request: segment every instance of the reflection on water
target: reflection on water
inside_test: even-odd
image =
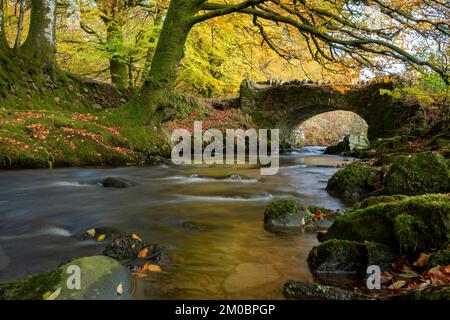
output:
[[[263,229],[263,212],[269,201],[282,197],[293,197],[307,204],[336,209],[345,206],[341,201],[328,195],[325,190],[326,182],[336,170],[335,166],[347,159],[321,154],[322,149],[308,148],[282,156],[280,173],[275,176],[260,176],[260,169],[252,167],[170,167],[162,166],[142,168],[31,170],[0,172],[0,245],[9,264],[0,271],[0,280],[19,279],[29,274],[43,271],[71,258],[98,254],[105,244],[77,241],[75,235],[93,227],[106,226],[138,234],[148,242],[165,244],[171,261],[163,267],[164,272],[152,274],[149,278],[138,280],[135,297],[141,299],[282,299],[282,287],[287,279],[313,280],[305,261],[310,248],[317,244],[316,235],[306,233],[295,235],[273,235]],[[107,176],[120,176],[137,184],[126,189],[104,189],[97,183]]]

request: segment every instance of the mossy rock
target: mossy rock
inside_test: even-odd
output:
[[[394,202],[380,203],[361,209],[353,211],[337,219],[325,235],[325,239],[342,239],[362,242],[371,241],[386,244],[399,253],[410,253],[425,252],[431,249],[441,249],[447,246],[448,240],[450,213],[450,195],[438,195],[429,195],[410,197]]]
[[[328,154],[351,155],[358,151],[365,150],[369,148],[370,144],[367,136],[361,135],[347,135],[336,145],[328,147],[323,153]]]
[[[48,272],[32,276],[23,280],[4,283],[0,284],[0,300],[43,300],[51,298],[55,300],[105,300],[128,299],[131,297],[132,289],[132,281],[130,272],[117,261],[107,257],[101,256],[96,256],[92,257],[87,257],[76,260]],[[81,288],[69,289],[67,284],[71,283],[74,267],[80,270],[80,280]]]
[[[381,196],[371,197],[357,203],[353,206],[353,210],[355,210],[364,209],[378,204],[395,202],[404,200],[409,197],[408,196],[402,195],[395,195],[391,196]]]
[[[365,244],[367,250],[368,266],[375,265],[380,267],[381,271],[388,271],[392,262],[396,259],[398,255],[394,251],[391,247],[383,244],[372,242],[370,242]]]
[[[327,191],[331,194],[335,196],[341,197],[346,200],[352,202],[360,201],[372,193],[376,192],[377,171],[370,167],[359,164],[352,164],[335,173],[329,181],[327,187]]]
[[[411,195],[416,195],[430,193],[444,193],[450,191],[450,184],[449,167],[446,159],[438,153],[433,152],[427,153],[420,153],[407,156],[400,156],[395,159],[392,164],[385,169],[385,174],[383,179],[384,193],[390,195],[396,194]]]
[[[301,203],[293,199],[283,199],[279,200],[276,200],[270,203],[266,209],[264,215],[264,224],[266,228],[271,230],[279,228],[292,228],[304,226],[302,225],[302,221],[304,225],[312,216],[312,214],[309,210],[308,207]]]
[[[310,268],[313,273],[348,273],[365,274],[368,262],[367,257],[367,250],[364,244],[352,241],[342,240],[329,240],[313,248],[309,254],[307,262]]]

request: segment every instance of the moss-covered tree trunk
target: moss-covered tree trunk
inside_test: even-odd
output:
[[[55,74],[56,62],[55,64],[56,24],[56,0],[33,0],[31,4],[31,12],[29,32],[27,39],[22,47],[22,52],[35,69],[40,71],[53,77]]]
[[[156,13],[156,15],[154,19],[153,28],[151,36],[149,40],[150,47],[147,53],[146,60],[144,68],[144,77],[149,72],[156,46],[159,36],[159,28],[162,24],[163,15],[162,11]]]
[[[167,13],[153,57],[150,69],[139,91],[128,105],[132,112],[138,113],[138,116],[142,117],[149,122],[159,125],[161,112],[160,103],[164,95],[167,90],[172,90],[177,76],[179,64],[184,56],[184,48],[187,37],[193,25],[192,19],[199,10],[199,1],[191,0],[171,0]]]
[[[110,66],[111,82],[119,88],[127,88],[129,84],[129,78],[128,67],[124,56],[123,47],[123,43],[124,41],[123,36],[122,25],[114,21],[105,22],[107,25],[107,36]]]

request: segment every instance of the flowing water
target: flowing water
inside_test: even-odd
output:
[[[313,281],[305,260],[309,251],[317,242],[315,233],[275,235],[263,229],[263,212],[268,203],[276,198],[293,197],[307,204],[333,209],[344,208],[344,203],[325,192],[326,182],[336,170],[336,165],[351,160],[342,157],[322,155],[323,148],[305,148],[282,156],[280,172],[275,176],[260,176],[259,168],[218,166],[210,167],[173,167],[159,166],[142,168],[27,170],[0,172],[0,280],[20,279],[30,274],[44,271],[72,258],[100,254],[103,244],[92,241],[77,241],[77,235],[93,227],[111,227],[127,233],[136,233],[147,242],[164,244],[170,258],[162,267],[163,271],[137,281],[134,296],[138,299],[283,299],[282,288],[287,279]],[[104,189],[97,182],[109,176],[122,177],[134,182],[135,186],[125,189]]]

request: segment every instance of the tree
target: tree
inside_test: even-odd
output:
[[[4,0],[0,0],[0,51],[6,50],[8,46],[7,42],[6,35],[4,27]]]
[[[39,71],[54,77],[56,65],[55,60],[56,28],[56,0],[33,0],[31,4],[31,12],[29,32],[26,40],[21,49],[21,53],[28,58],[28,62],[32,64]]]
[[[272,49],[282,53],[273,41],[266,36],[264,23],[274,23],[284,25],[299,32],[307,41],[311,55],[319,61],[334,61],[339,60],[343,63],[353,61],[360,65],[375,67],[379,57],[398,60],[410,65],[427,67],[437,73],[449,84],[449,75],[447,63],[450,8],[447,3],[439,0],[409,1],[398,0],[394,1],[370,0],[366,1],[346,0],[328,0],[313,2],[303,0],[291,1],[279,0],[248,0],[235,4],[213,3],[202,0],[171,0],[150,69],[140,90],[127,107],[141,114],[150,114],[149,120],[158,123],[159,100],[164,96],[164,91],[173,89],[181,59],[184,57],[184,48],[187,37],[193,26],[204,21],[233,13],[239,13],[252,16],[254,24],[258,26],[264,40]],[[436,46],[435,59],[423,59],[414,54],[413,49],[401,46],[412,36],[426,38]],[[380,27],[373,23],[373,17],[379,18]]]

